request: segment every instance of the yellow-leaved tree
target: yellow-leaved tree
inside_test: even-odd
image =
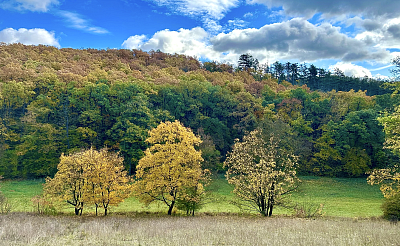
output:
[[[44,195],[61,201],[65,201],[69,204],[75,206],[75,215],[81,215],[84,205],[96,205],[96,216],[98,207],[104,208],[106,216],[110,205],[117,205],[130,195],[131,191],[131,180],[123,166],[123,158],[117,153],[110,152],[105,148],[98,151],[92,148],[69,155],[62,154],[58,167],[58,171],[53,178],[46,178],[46,182],[44,185]]]
[[[382,169],[376,169],[372,171],[367,179],[368,183],[372,185],[378,184],[380,185],[380,189],[386,199],[394,196],[400,193],[400,167],[397,165],[393,165],[395,166]],[[395,155],[400,156],[400,107],[397,107],[393,114],[378,118],[379,122],[384,126],[385,138],[385,148],[392,150]]]
[[[201,152],[194,148],[201,143],[201,139],[195,136],[191,130],[183,126],[179,121],[162,123],[156,128],[149,131],[149,136],[146,140],[151,146],[145,151],[145,155],[139,162],[136,173],[137,180],[134,186],[134,193],[144,203],[149,204],[154,201],[160,201],[164,203],[168,206],[168,215],[171,215],[175,204],[180,199],[184,199],[188,197],[193,199],[192,195],[185,194],[190,190],[202,189],[200,182],[203,178],[203,172],[201,166],[202,159]]]
[[[294,141],[290,136],[290,131],[289,126],[282,122],[277,121],[275,122],[266,122],[264,125],[244,136],[242,141],[236,140],[235,144],[224,163],[224,167],[228,169],[226,175],[229,183],[234,185],[234,193],[243,201],[238,204],[243,208],[256,211],[265,216],[271,216],[274,207],[281,202],[281,197],[293,191],[297,188],[296,184],[298,180],[296,176],[297,156],[294,155]]]

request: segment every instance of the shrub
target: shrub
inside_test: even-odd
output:
[[[305,202],[297,203],[295,204],[293,208],[294,210],[294,215],[295,217],[304,218],[314,218],[323,216],[324,213],[323,212],[324,204],[320,204],[312,202],[313,201],[303,201]]]
[[[5,214],[10,212],[11,210],[11,205],[8,201],[8,200],[0,190],[0,214]]]
[[[8,200],[2,192],[0,190],[0,214],[7,213],[9,213],[11,210],[11,205],[8,201]],[[0,176],[0,180],[4,177]]]
[[[38,196],[34,196],[31,200],[34,209],[38,214],[55,215],[57,214],[57,211],[53,203],[50,199],[46,199],[43,195],[36,195]]]
[[[384,203],[383,203],[381,207],[383,211],[383,217],[392,221],[396,221],[399,220],[400,216],[400,195],[399,193],[395,195],[387,198],[386,199]]]

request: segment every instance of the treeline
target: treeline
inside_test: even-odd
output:
[[[275,78],[280,83],[283,81],[287,81],[294,85],[306,85],[312,90],[318,90],[326,92],[333,90],[340,91],[348,91],[352,90],[359,91],[359,90],[366,91],[367,95],[379,95],[389,93],[391,91],[383,86],[388,81],[375,79],[367,77],[362,78],[345,76],[343,71],[338,68],[336,68],[332,71],[322,68],[318,68],[312,64],[303,64],[287,62],[282,64],[278,61],[272,64],[259,64],[258,60],[249,54],[244,54],[240,56],[236,70],[244,71],[249,71],[257,81],[264,79],[269,76]],[[203,67],[207,70],[212,72],[216,71],[220,72],[225,71],[233,71],[233,67],[218,63],[219,62],[205,62]]]
[[[290,125],[298,143],[297,153],[300,157],[299,173],[304,174],[339,176],[360,176],[372,168],[389,166],[394,158],[383,146],[384,138],[383,129],[377,120],[378,115],[385,110],[391,112],[400,102],[399,96],[381,81],[343,77],[336,84],[338,90],[345,87],[349,89],[348,81],[365,81],[349,90],[338,91],[319,76],[307,75],[306,79],[285,73],[277,77],[275,72],[263,72],[257,69],[240,68],[236,69],[229,65],[210,62],[202,64],[191,56],[166,54],[158,51],[145,52],[138,50],[59,49],[47,46],[27,46],[20,44],[0,44],[0,174],[7,178],[35,178],[55,175],[61,153],[72,153],[92,146],[97,149],[105,147],[122,153],[128,172],[133,175],[138,161],[144,156],[143,152],[148,146],[145,141],[149,130],[155,128],[161,122],[178,120],[202,138],[203,142],[200,146],[204,160],[203,167],[216,171],[222,171],[222,163],[231,149],[235,139],[241,139],[245,133],[252,131],[265,119],[280,119]],[[337,79],[336,74],[329,77]]]

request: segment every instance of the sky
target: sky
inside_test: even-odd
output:
[[[276,61],[312,64],[332,71],[336,66],[349,76],[383,78],[390,78],[391,60],[400,54],[400,0],[337,0],[333,1],[313,0],[136,0],[115,0],[111,1],[99,0],[0,0],[0,42],[33,45],[41,44],[64,48],[128,49],[159,50],[168,53],[178,53],[197,57],[201,61],[217,61],[236,65],[240,55],[248,53],[259,60],[261,64],[271,64]]]

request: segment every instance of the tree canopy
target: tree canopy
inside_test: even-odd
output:
[[[296,175],[297,157],[294,153],[293,139],[290,136],[290,131],[289,126],[280,121],[264,123],[263,127],[255,130],[244,136],[243,141],[236,141],[232,151],[225,160],[224,165],[227,169],[226,177],[229,183],[234,185],[234,193],[244,201],[244,206],[250,210],[254,210],[265,216],[271,216],[273,212],[274,207],[282,202],[281,197],[295,190],[297,179]]]
[[[134,187],[135,194],[142,201],[148,204],[154,201],[160,201],[164,203],[168,206],[168,214],[171,215],[174,207],[178,199],[184,199],[189,189],[201,189],[199,181],[203,178],[203,172],[201,166],[202,161],[201,152],[195,149],[201,142],[200,138],[195,136],[190,129],[186,128],[178,121],[172,122],[162,122],[155,128],[149,132],[149,136],[146,140],[151,146],[145,150],[145,155],[138,163],[136,175],[137,180]]]

